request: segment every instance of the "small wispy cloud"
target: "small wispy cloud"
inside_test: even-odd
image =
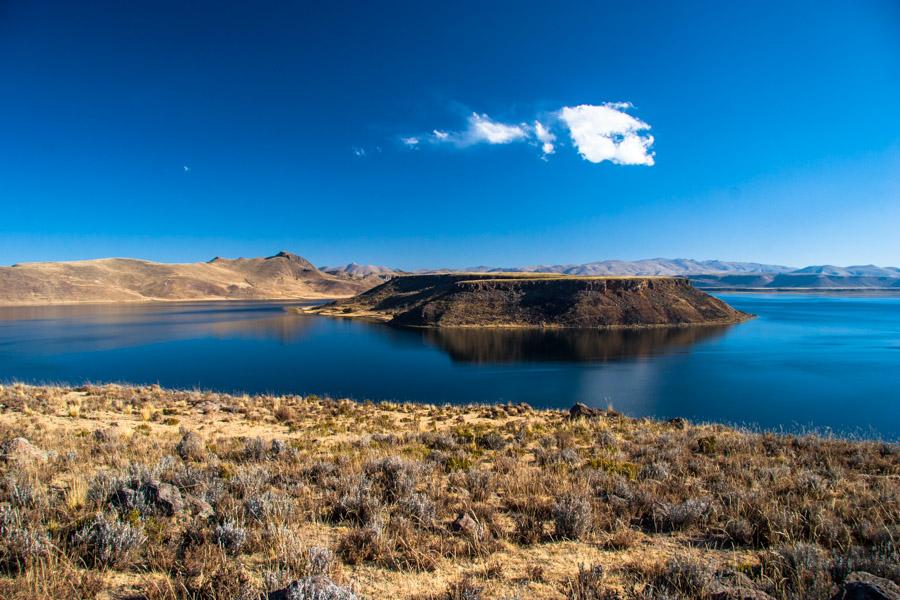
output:
[[[529,136],[525,125],[506,124],[492,120],[485,114],[472,113],[468,120],[469,127],[462,135],[462,142],[469,144],[484,142],[491,144],[505,144],[526,139]]]
[[[187,165],[183,165],[183,172],[187,173],[191,171],[191,167]]]
[[[467,127],[460,131],[451,132],[435,129],[432,133],[434,143],[448,143],[460,147],[465,147],[480,143],[495,144],[506,144],[527,139],[529,135],[528,126],[523,124],[509,124],[493,120],[486,114],[471,113],[467,120]]]
[[[434,144],[447,144],[454,147],[463,148],[479,144],[502,145],[525,141],[541,148],[541,159],[548,160],[549,156],[555,154],[559,145],[558,136],[553,128],[567,130],[572,145],[583,159],[592,163],[609,162],[622,165],[654,165],[654,154],[652,149],[654,138],[649,133],[650,125],[628,113],[633,107],[630,103],[611,102],[595,105],[585,104],[574,106],[565,106],[556,111],[541,114],[531,123],[507,123],[493,119],[486,114],[474,112],[467,117],[466,128],[456,131],[433,129],[430,134],[401,137],[401,143],[411,147],[417,147],[423,142]]]
[[[354,155],[358,157],[362,157],[366,156],[366,152],[364,148],[360,147],[354,147],[352,150]]]
[[[534,124],[534,133],[541,145],[542,153],[546,159],[546,156],[555,152],[555,148],[554,143],[557,137],[539,121],[535,119]]]

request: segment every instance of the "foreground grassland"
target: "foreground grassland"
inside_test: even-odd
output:
[[[255,397],[120,386],[64,388],[15,385],[0,388],[0,598],[167,598],[414,599],[768,598],[831,598],[851,572],[863,571],[884,579],[870,585],[893,586],[900,578],[900,447],[886,443],[749,433],[719,426],[631,419],[606,410],[575,419],[560,411],[536,411],[525,405],[455,407],[339,401],[309,397]]]

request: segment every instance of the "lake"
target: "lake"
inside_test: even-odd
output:
[[[393,329],[384,325],[295,314],[284,310],[291,303],[235,302],[0,308],[0,380],[45,383],[123,382],[250,393],[293,393],[437,403],[526,402],[536,407],[569,407],[575,402],[612,407],[631,416],[679,417],[790,431],[819,430],[900,440],[900,295],[732,294],[718,296],[759,318],[733,326],[621,331],[429,331]]]

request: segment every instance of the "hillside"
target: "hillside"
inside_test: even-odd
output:
[[[395,277],[387,282],[357,296],[314,308],[309,311],[330,316],[363,317],[386,321],[394,325],[416,327],[543,327],[602,328],[733,323],[749,317],[694,287],[686,280],[673,278],[606,278],[527,274],[484,274],[462,273]]]
[[[231,259],[217,258],[205,263],[169,264],[132,259],[116,258],[68,262],[26,263],[0,268],[0,305],[53,304],[88,302],[124,302],[239,299],[317,299],[349,296],[371,287],[371,283],[340,278],[322,272],[302,257],[286,252],[281,252],[268,258]]]
[[[891,598],[886,595],[841,595],[861,577],[890,591],[900,578],[898,549],[900,449],[896,444],[741,431],[717,425],[634,418],[577,405],[571,412],[532,409],[526,404],[467,406],[353,402],[306,396],[254,396],[116,386],[65,388],[0,385],[0,597],[11,600],[63,598],[220,599],[448,600],[755,599]]]

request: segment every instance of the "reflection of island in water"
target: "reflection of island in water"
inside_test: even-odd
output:
[[[502,362],[533,362],[554,361],[601,362],[662,354],[721,336],[731,325],[629,330],[606,330],[464,329],[428,329],[421,332],[424,340],[448,353],[454,361],[477,363]]]
[[[240,337],[264,340],[274,340],[284,344],[297,342],[307,335],[309,330],[314,324],[312,317],[284,314],[272,317],[216,322],[209,327],[211,333],[220,337]]]

